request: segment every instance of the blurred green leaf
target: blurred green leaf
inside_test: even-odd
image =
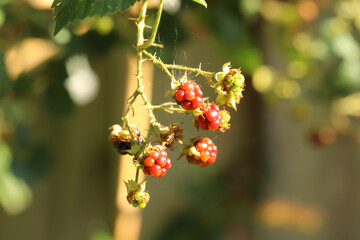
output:
[[[92,234],[90,238],[90,240],[113,240],[113,236],[112,238],[111,234],[104,230],[98,230]]]
[[[75,106],[70,97],[68,92],[65,88],[63,82],[58,81],[51,83],[44,93],[43,98],[47,112],[56,116],[68,115],[69,114],[74,110]]]
[[[138,0],[109,0],[105,1],[89,0],[54,0],[52,7],[54,10],[54,16],[56,23],[54,34],[55,35],[70,22],[72,22],[78,19],[82,20],[87,17],[98,16],[102,17],[108,14],[112,14],[118,11],[125,11],[131,6],[135,4]]]
[[[203,7],[207,8],[207,4],[205,0],[191,0],[199,4],[205,6]]]
[[[10,86],[11,81],[10,80],[8,77],[4,60],[4,56],[3,53],[0,53],[0,97],[5,94],[8,90]]]
[[[12,172],[10,166],[12,159],[12,155],[11,151],[8,146],[4,141],[0,141],[0,203],[8,214],[15,215],[23,211],[30,204],[32,199],[32,195],[31,191],[25,181],[20,178],[16,177]]]

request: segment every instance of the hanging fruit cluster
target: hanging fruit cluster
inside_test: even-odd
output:
[[[203,98],[203,92],[200,85],[193,80],[188,80],[186,72],[182,79],[176,80],[172,75],[170,93],[172,93],[175,102],[167,102],[157,106],[154,106],[149,103],[145,106],[149,109],[150,123],[150,128],[146,138],[142,137],[140,131],[132,124],[125,121],[122,128],[120,125],[113,125],[111,128],[110,140],[121,155],[128,154],[134,156],[134,163],[137,169],[142,171],[145,175],[153,177],[162,177],[166,175],[171,166],[171,161],[168,155],[167,150],[176,150],[176,143],[182,145],[182,149],[181,156],[186,156],[188,163],[205,167],[215,162],[217,158],[218,149],[212,140],[208,137],[197,136],[190,139],[189,144],[183,142],[183,130],[176,122],[168,126],[164,126],[156,120],[154,110],[160,110],[171,113],[194,114],[193,124],[195,128],[207,131],[211,131],[224,132],[230,128],[230,113],[224,109],[220,109],[220,105],[225,104],[236,110],[236,105],[242,97],[242,92],[244,89],[244,77],[241,73],[241,69],[230,69],[230,64],[228,63],[223,66],[223,71],[216,73],[205,72],[198,69],[193,69],[206,77],[207,83],[213,88],[218,95],[215,103],[207,100],[209,98]],[[149,200],[149,195],[145,190],[145,183],[137,184],[137,174],[136,179],[127,183],[128,193],[127,200],[135,207],[144,208]],[[156,65],[160,60],[149,53],[147,55]],[[171,65],[173,69],[178,65]],[[167,66],[162,63],[162,67]],[[126,115],[123,119],[127,120]]]

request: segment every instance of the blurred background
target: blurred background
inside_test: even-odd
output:
[[[214,72],[220,71],[223,64],[230,61],[234,67],[241,67],[246,79],[246,88],[237,112],[231,110],[231,129],[224,134],[197,132],[191,122],[193,117],[158,113],[162,123],[183,122],[185,139],[201,134],[213,138],[219,149],[218,159],[214,165],[203,168],[188,164],[184,158],[177,161],[181,148],[170,154],[173,164],[167,175],[160,179],[152,179],[146,184],[152,200],[143,211],[123,208],[117,202],[118,183],[122,186],[123,179],[118,180],[118,171],[127,171],[118,164],[127,159],[120,159],[108,139],[110,125],[121,122],[121,114],[135,77],[133,73],[134,65],[135,25],[127,18],[137,16],[137,5],[126,12],[100,18],[93,18],[72,24],[53,37],[54,23],[52,19],[51,0],[0,0],[0,239],[73,240],[119,240],[113,236],[118,226],[115,222],[121,214],[134,214],[143,221],[131,221],[127,217],[121,224],[123,231],[136,230],[137,234],[120,239],[160,240],[164,239],[287,240],[347,240],[360,239],[360,120],[360,0],[281,0],[207,0],[207,9],[189,0],[166,0],[157,41],[165,45],[164,49],[154,49],[164,62],[187,65]],[[160,69],[147,67],[147,85],[155,105],[172,100],[171,96],[164,97],[171,83]],[[210,88],[205,87],[205,80],[194,75],[189,76],[204,86],[204,93],[215,100],[215,96]],[[148,22],[152,21],[156,8],[149,12]],[[175,70],[177,78],[185,73]],[[149,7],[156,7],[156,1],[152,1]]]

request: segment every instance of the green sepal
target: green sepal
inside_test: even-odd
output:
[[[126,186],[128,194],[130,192],[134,192],[138,190],[139,188],[139,184],[136,182],[132,180],[127,181],[129,182],[124,182]]]

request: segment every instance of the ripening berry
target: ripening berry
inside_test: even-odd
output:
[[[195,126],[200,128],[204,130],[216,130],[219,128],[221,121],[221,115],[219,114],[220,110],[218,106],[216,104],[210,103],[212,104],[207,104],[202,107],[201,109],[203,113],[204,114],[200,115],[195,118]]]
[[[151,167],[149,169],[150,174],[155,177],[159,177],[160,176],[162,172],[162,168],[158,165],[154,164],[156,165],[154,165]]]
[[[198,108],[203,104],[203,100],[202,99],[203,93],[199,85],[192,81],[187,81],[180,85],[175,92],[174,99],[183,109],[188,110],[194,110]]]
[[[160,157],[156,159],[156,164],[160,166],[162,168],[164,168],[166,166],[167,162],[167,158],[163,156],[160,156]]]
[[[146,158],[143,163],[144,163],[144,166],[149,167],[153,166],[155,163],[155,162],[154,158],[153,158],[149,156],[149,157]]]
[[[203,101],[201,97],[200,96],[196,96],[191,102],[191,109],[196,109],[200,107],[201,107],[201,106],[203,103]]]
[[[159,147],[155,147],[151,149],[150,150],[143,161],[143,171],[145,175],[150,175],[154,177],[161,177],[165,175],[167,171],[171,166],[171,161],[167,156],[167,152],[164,150],[159,148]]]
[[[186,99],[185,95],[185,91],[180,89],[180,90],[177,91],[175,95],[177,101],[182,102]]]
[[[204,167],[215,162],[217,155],[217,148],[214,144],[210,138],[204,137],[194,142],[193,146],[188,149],[187,155],[187,159],[189,163],[196,164],[200,166]]]

